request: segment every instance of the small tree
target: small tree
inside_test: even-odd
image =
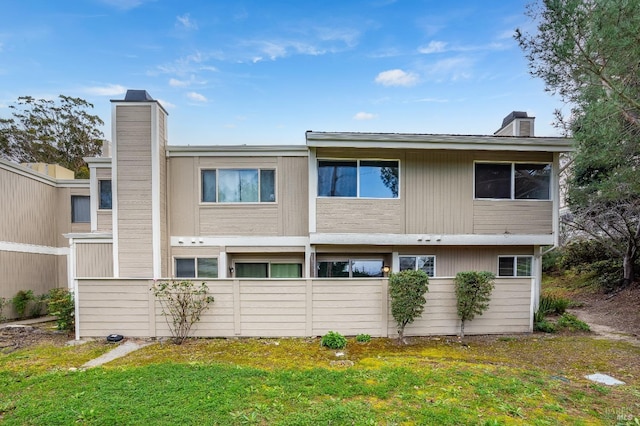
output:
[[[206,284],[202,282],[199,287],[190,281],[168,281],[166,282],[155,282],[151,289],[160,302],[162,308],[162,312],[165,317],[173,337],[176,344],[182,344],[189,334],[193,325],[200,320],[202,314],[215,299],[208,295],[208,288]]]
[[[392,315],[397,324],[399,339],[401,343],[406,344],[404,337],[404,330],[407,324],[411,323],[422,314],[426,302],[425,295],[428,290],[428,276],[423,270],[408,270],[390,274],[389,279],[389,292],[391,299],[391,309]]]
[[[481,315],[489,306],[490,297],[493,289],[495,276],[493,273],[485,271],[479,272],[475,271],[457,272],[454,282],[457,301],[457,313],[461,320],[461,338],[464,338],[464,330],[465,322],[473,320],[476,315]]]
[[[57,326],[58,330],[63,330],[70,331],[74,329],[75,325],[75,307],[73,293],[65,288],[56,288],[49,291],[48,313],[51,315],[56,317]]]

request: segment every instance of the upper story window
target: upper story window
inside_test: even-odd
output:
[[[520,255],[518,256],[499,256],[498,261],[498,276],[503,277],[528,277],[532,276],[532,272],[533,256]]]
[[[112,180],[99,180],[99,209],[104,210],[108,210],[112,209]]]
[[[409,270],[421,270],[425,272],[429,277],[435,277],[435,256],[430,255],[428,256],[399,256],[399,267],[400,271]]]
[[[550,200],[551,176],[551,164],[547,163],[542,164],[536,163],[493,163],[475,162],[475,199],[512,199],[521,200],[525,199],[544,200]]]
[[[202,191],[201,198],[202,202],[234,203],[255,202],[275,202],[275,170],[271,169],[207,169],[201,171],[201,185]]]
[[[349,197],[372,198],[398,198],[399,190],[399,162],[395,160],[318,160],[318,196],[327,197]]]
[[[90,223],[90,196],[71,196],[71,223]]]

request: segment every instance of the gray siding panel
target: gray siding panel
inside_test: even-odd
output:
[[[113,277],[113,247],[112,243],[81,243],[79,241],[76,245],[76,277]]]

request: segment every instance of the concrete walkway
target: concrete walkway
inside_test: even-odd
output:
[[[85,363],[81,368],[91,368],[102,365],[109,362],[119,358],[123,357],[132,352],[152,344],[152,342],[139,342],[128,340],[106,353],[99,357]]]

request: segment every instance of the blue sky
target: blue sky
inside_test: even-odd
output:
[[[525,58],[512,36],[515,28],[534,28],[524,14],[527,1],[354,0],[330,1],[277,1],[273,0],[203,1],[129,0],[23,0],[4,3],[0,23],[0,116],[9,117],[8,106],[23,94],[47,99],[62,94],[88,99],[106,123],[104,133],[110,139],[110,99],[123,99],[125,89],[146,89],[154,99],[160,100],[169,113],[169,143],[173,145],[304,144],[305,130],[326,131],[491,134],[498,129],[504,116],[513,110],[522,110],[536,116],[536,136],[559,136],[552,124],[554,109],[564,107],[560,100],[545,92],[543,82],[528,75]]]

